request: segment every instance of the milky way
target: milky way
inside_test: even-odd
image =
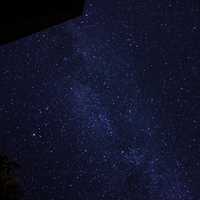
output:
[[[38,199],[61,200],[71,199],[80,200],[193,200],[200,199],[199,190],[200,165],[199,136],[200,125],[199,82],[199,34],[200,28],[199,17],[200,13],[199,4],[195,1],[153,1],[113,0],[107,1],[99,0],[94,2],[90,1],[86,3],[84,16],[49,29],[0,48],[1,78],[0,118],[1,122],[1,149],[22,164],[21,176],[24,182],[25,196],[27,200]]]
[[[73,107],[73,111],[75,115],[81,118],[78,122],[86,120],[85,121],[86,126],[93,130],[94,134],[97,136],[102,134],[103,135],[112,134],[112,129],[108,115],[105,109],[101,103],[100,97],[96,94],[95,93],[92,89],[86,86],[82,85],[78,83],[76,83],[71,87],[73,101],[72,103]]]

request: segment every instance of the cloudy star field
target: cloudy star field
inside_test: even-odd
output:
[[[200,6],[198,0],[164,0],[160,1],[152,0],[94,0],[87,0],[85,7],[84,15],[80,17],[17,41],[0,47],[0,63],[1,67],[0,86],[0,102],[1,150],[5,152],[20,163],[25,193],[25,199],[30,200],[46,199],[51,200],[183,200],[200,200],[200,194],[200,78]]]

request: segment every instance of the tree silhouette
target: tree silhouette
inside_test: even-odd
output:
[[[20,187],[19,180],[16,175],[16,169],[20,168],[19,167],[19,165],[15,162],[9,160],[7,156],[3,155],[0,155],[0,199],[3,200],[18,200],[22,199],[22,191]]]

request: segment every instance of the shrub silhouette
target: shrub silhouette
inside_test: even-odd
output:
[[[19,165],[15,162],[9,160],[7,156],[1,155],[0,156],[0,199],[3,200],[18,200],[22,199],[22,192],[20,187],[19,180],[16,175],[16,171],[19,167]]]

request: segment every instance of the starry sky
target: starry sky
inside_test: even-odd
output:
[[[0,47],[0,129],[0,148],[21,164],[21,176],[24,183],[25,199],[30,200],[95,200],[196,200],[200,199],[200,68],[200,6],[198,0],[164,0],[160,1],[152,0],[87,0],[83,16],[9,44]]]

